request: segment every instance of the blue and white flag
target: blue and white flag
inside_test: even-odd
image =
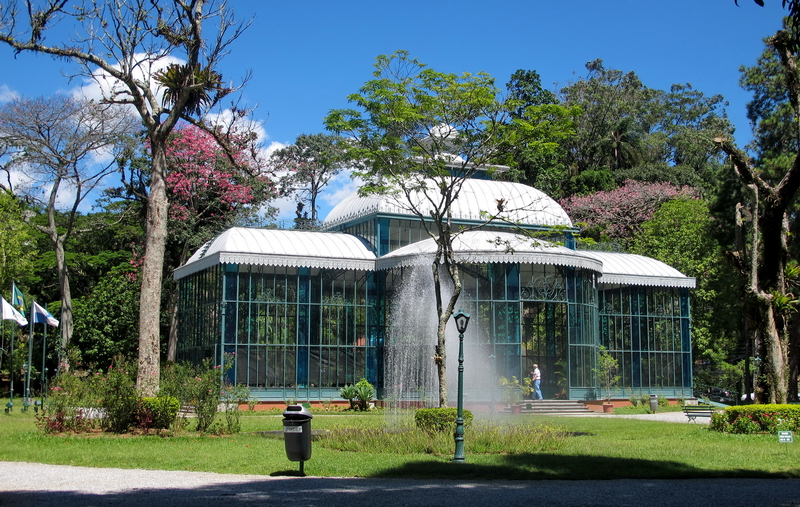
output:
[[[28,324],[28,320],[18,311],[9,303],[3,298],[0,297],[2,301],[2,320],[13,320],[17,322],[20,326],[24,326]]]
[[[33,323],[45,323],[51,326],[57,327],[59,325],[59,321],[52,316],[46,309],[34,302],[32,305],[31,310]]]

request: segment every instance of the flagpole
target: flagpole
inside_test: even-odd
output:
[[[28,365],[25,372],[25,403],[30,404],[30,376],[32,367],[33,351],[33,343],[35,327],[34,307],[35,301],[33,301],[31,307],[31,312],[32,320],[29,327],[28,354]]]
[[[10,394],[9,409],[13,409],[14,389],[14,333],[14,327],[12,324],[10,327],[10,336],[11,340],[10,342],[9,367],[10,375],[9,379],[10,383]]]
[[[45,370],[46,350],[47,328],[48,324],[46,322],[44,325],[43,342],[42,359],[41,382],[40,391],[41,389],[42,408],[43,404],[45,395]]]

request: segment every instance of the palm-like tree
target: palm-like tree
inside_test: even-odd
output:
[[[186,97],[185,110],[189,115],[197,115],[206,107],[217,102],[223,96],[227,94],[232,90],[222,87],[222,75],[208,67],[204,68],[187,64],[170,64],[166,69],[159,72],[155,75],[155,79],[164,89],[162,102],[165,107],[175,105],[184,90],[188,88],[189,92]]]

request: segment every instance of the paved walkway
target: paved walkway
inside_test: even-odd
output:
[[[549,507],[572,506],[678,506],[685,507],[714,505],[735,506],[800,506],[800,480],[729,479],[569,481],[557,480],[535,481],[464,481],[298,477],[273,477],[253,475],[231,475],[196,472],[91,468],[16,462],[0,462],[0,506],[50,506],[67,507],[107,505],[132,506],[142,505],[188,507],[254,505],[374,507],[384,505],[412,506],[461,505],[476,506],[498,504],[503,507],[543,505]],[[689,423],[682,411],[652,414],[618,416],[599,413],[596,417],[619,417]]]
[[[677,412],[659,412],[652,414],[622,415],[613,414],[613,415],[598,413],[597,416],[615,417],[622,418],[631,418],[635,419],[660,421],[680,423],[703,424],[709,425],[711,419],[707,417],[701,417],[695,418],[695,421],[691,421],[681,410]]]
[[[105,469],[26,463],[0,462],[0,505],[17,507],[44,506],[70,507],[110,505],[119,506],[164,506],[187,507],[256,505],[373,507],[386,505],[399,506],[439,506],[443,505],[523,507],[600,506],[676,506],[685,507],[717,505],[729,507],[748,506],[800,506],[800,480],[730,479],[570,481],[465,481],[299,477],[295,478],[171,471]]]

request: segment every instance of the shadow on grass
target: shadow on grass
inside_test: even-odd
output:
[[[502,465],[485,465],[470,463],[467,456],[467,463],[438,462],[424,461],[407,463],[402,466],[387,469],[371,476],[386,478],[464,479],[549,480],[668,479],[725,478],[800,478],[800,469],[775,473],[758,470],[739,469],[711,470],[697,468],[684,463],[654,459],[650,460],[593,456],[577,456],[541,453],[527,453],[523,454],[504,456]]]

